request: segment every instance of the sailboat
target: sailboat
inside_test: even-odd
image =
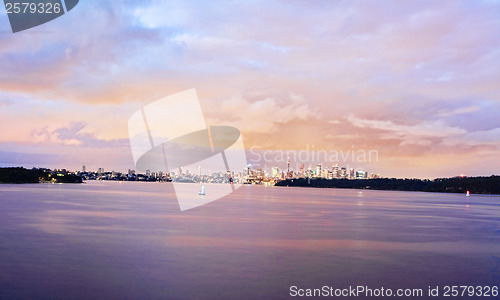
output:
[[[199,190],[199,195],[205,195],[205,186],[202,186],[200,192]]]
[[[466,197],[470,197],[470,192],[468,190],[466,193]]]

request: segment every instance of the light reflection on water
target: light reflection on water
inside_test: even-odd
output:
[[[191,210],[180,212],[171,185],[166,183],[112,182],[91,182],[80,185],[0,185],[0,298],[71,298],[75,299],[104,298],[136,299],[153,298],[245,299],[261,297],[268,299],[286,298],[291,285],[306,287],[366,285],[400,288],[426,288],[430,285],[498,284],[500,280],[500,197],[487,197],[409,192],[245,186],[225,198]]]

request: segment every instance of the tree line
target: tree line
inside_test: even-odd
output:
[[[335,179],[313,178],[288,179],[280,181],[274,185],[278,186],[317,187],[322,188],[337,188],[360,189],[386,190],[405,191],[441,192],[452,193],[465,193],[468,191],[473,194],[500,194],[500,176],[493,176],[487,177],[466,177],[438,178],[433,180],[423,179],[402,179],[392,178],[360,179],[353,180],[345,179]]]
[[[10,168],[0,168],[0,183],[37,183],[41,182],[64,183],[82,183],[83,181],[81,177],[75,174],[54,172],[46,169],[39,169],[35,168],[31,169],[26,169],[22,167],[12,167]]]

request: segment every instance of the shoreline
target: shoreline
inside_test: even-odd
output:
[[[274,186],[301,187],[328,188],[353,189],[357,190],[408,191],[429,192],[466,194],[468,191],[472,194],[491,195],[500,195],[500,176],[493,175],[489,177],[468,177],[440,178],[432,180],[408,179],[385,178],[373,179],[357,179],[353,180],[341,179],[308,178],[292,179],[288,179],[277,182]]]
[[[270,185],[252,184],[240,184],[243,186],[247,186],[269,188],[275,187],[280,188],[306,188],[329,189],[354,190],[361,191],[378,191],[405,192],[428,193],[464,195],[466,193],[458,192],[428,191],[420,190],[408,190],[386,189],[362,188],[353,188],[331,187],[326,187],[314,186],[310,185],[306,186],[293,185],[293,186],[280,185],[268,186]],[[118,184],[129,183],[140,183],[144,182],[149,183],[149,182],[164,183],[169,183],[171,182],[148,181],[129,181],[107,180],[90,180],[88,181],[84,181],[80,184],[106,183],[111,182]],[[63,185],[67,184],[67,183],[58,182],[58,183],[47,182],[31,183],[12,183],[0,182],[0,185],[17,185],[15,186],[26,185],[53,184]],[[479,197],[500,197],[500,193],[497,194],[493,193],[470,193],[470,196]],[[186,184],[205,185],[209,185],[213,184],[216,185],[222,185],[226,183],[184,183]],[[75,183],[68,183],[68,184],[73,185]]]

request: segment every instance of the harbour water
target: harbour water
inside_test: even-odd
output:
[[[245,186],[226,197],[200,207],[181,212],[170,183],[90,181],[86,184],[54,184],[0,185],[0,299],[285,299],[290,297],[290,287],[307,288],[363,286],[395,289],[420,288],[425,291],[424,300],[429,287],[452,285],[485,286],[500,285],[500,196],[488,196],[411,192]]]

